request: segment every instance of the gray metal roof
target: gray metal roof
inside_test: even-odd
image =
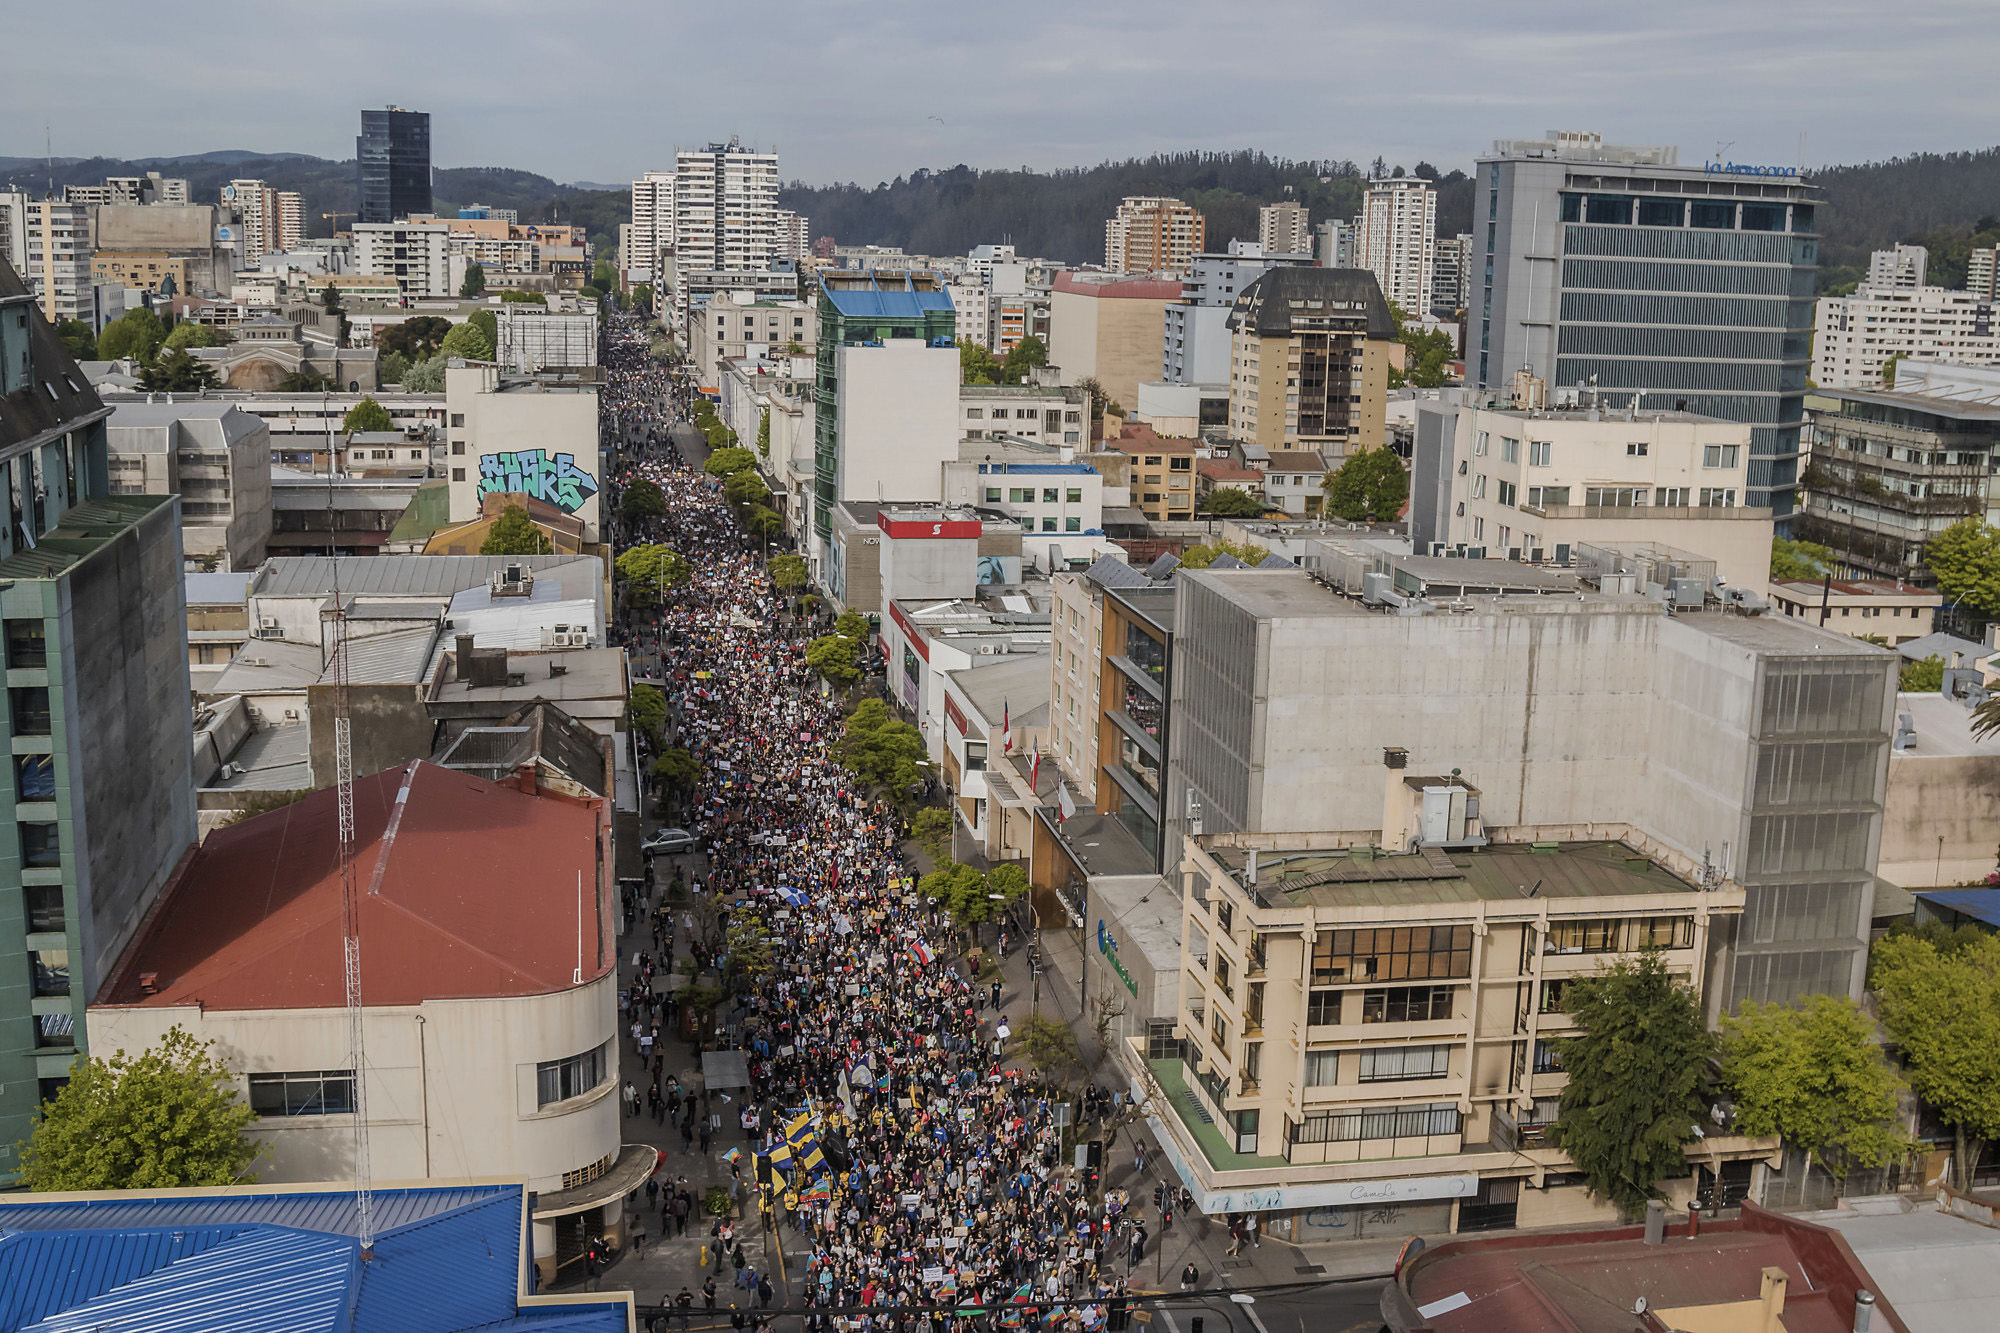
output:
[[[570,555],[518,556],[410,556],[351,558],[339,560],[339,584],[343,593],[414,596],[449,596],[461,590],[485,584],[493,572],[513,563],[534,572],[581,564],[588,566],[594,580],[601,579],[601,566],[593,558]],[[334,584],[334,560],[324,556],[272,557],[259,571],[252,595],[307,596],[329,594]]]
[[[1940,656],[1949,666],[1953,652],[1963,655],[1962,665],[1970,666],[1975,657],[1984,657],[1988,651],[1983,643],[1942,632],[1935,632],[1899,644],[1896,649],[1907,661],[1920,661],[1932,655]]]
[[[1117,555],[1107,554],[1100,557],[1083,572],[1083,576],[1102,587],[1139,587],[1148,585],[1149,580],[1145,574],[1133,568]]]
[[[184,575],[186,601],[190,605],[244,605],[253,575],[249,572],[192,572]]]

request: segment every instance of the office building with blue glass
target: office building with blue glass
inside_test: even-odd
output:
[[[1681,166],[1676,148],[1607,146],[1596,133],[1551,132],[1547,139],[1501,141],[1478,164],[1472,260],[1477,269],[1467,357],[1469,383],[1506,397],[1523,371],[1555,390],[1595,388],[1604,406],[1693,412],[1752,425],[1747,503],[1770,507],[1782,530],[1793,508],[1812,327],[1819,191],[1793,168],[1720,162]]]

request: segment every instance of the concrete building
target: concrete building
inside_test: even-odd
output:
[[[670,244],[673,214],[675,171],[649,171],[632,183],[630,244],[621,239],[621,259],[627,281],[634,284],[654,281],[657,274],[660,252]]]
[[[1227,321],[1231,337],[1230,426],[1232,437],[1273,449],[1316,449],[1331,461],[1383,443],[1389,355],[1396,330],[1381,289],[1368,271],[1300,267],[1271,269],[1239,295]]]
[[[214,832],[174,875],[160,911],[133,941],[94,998],[89,1015],[108,1043],[130,1051],[152,1046],[174,1025],[226,1050],[256,1120],[247,1132],[265,1152],[258,1173],[264,1184],[326,1180],[347,1170],[357,1113],[366,1107],[371,1169],[381,1179],[413,1181],[481,1175],[524,1176],[534,1194],[535,1257],[546,1281],[581,1248],[571,1236],[622,1237],[623,1199],[653,1174],[654,1149],[620,1142],[614,857],[607,803],[541,789],[536,771],[498,783],[418,760],[359,780],[354,791],[357,856],[374,870],[360,913],[362,1032],[368,1062],[359,1080],[344,996],[343,925],[335,792],[323,789],[293,805]]]
[[[1357,266],[1373,271],[1384,296],[1413,319],[1427,314],[1432,307],[1435,264],[1437,194],[1431,181],[1414,176],[1369,181],[1357,230]]]
[[[28,262],[27,216],[30,199],[27,193],[16,190],[0,191],[0,259],[5,259],[17,274],[25,274]]]
[[[1468,314],[1467,383],[1503,393],[1523,369],[1553,386],[1594,385],[1617,401],[1637,394],[1640,407],[1689,411],[1752,425],[1748,504],[1770,510],[1782,531],[1792,515],[1812,322],[1810,304],[1818,255],[1815,211],[1820,193],[1787,168],[1677,165],[1677,148],[1608,146],[1595,133],[1554,132],[1547,139],[1501,141],[1478,164],[1474,268],[1484,276]]]
[[[1439,546],[1478,548],[1493,556],[1563,564],[1585,543],[1643,542],[1679,548],[1707,557],[1731,586],[1762,592],[1768,584],[1772,522],[1770,511],[1749,505],[1750,427],[1741,423],[1672,411],[1610,412],[1588,407],[1534,408],[1460,406],[1442,402],[1419,404],[1410,511],[1412,549],[1425,553]]]
[[[1019,524],[1022,535],[1022,555],[1026,568],[1047,573],[1078,559],[1091,559],[1110,546],[1103,531],[1103,479],[1094,467],[1054,450],[968,442],[959,460],[945,464],[941,492],[944,503],[998,511]]]
[[[1185,273],[1194,255],[1206,249],[1206,218],[1181,200],[1163,197],[1127,196],[1106,224],[1106,270],[1112,274]]]
[[[938,674],[944,717],[940,759],[944,782],[958,826],[988,862],[1026,861],[1030,847],[1029,824],[1025,810],[1008,798],[1015,796],[1014,770],[1002,765],[1004,758],[1025,756],[1041,743],[1048,717],[1050,669],[1041,653],[1012,652]]]
[[[522,494],[551,505],[585,523],[585,540],[597,541],[600,508],[598,390],[596,379],[572,375],[515,376],[493,366],[453,366],[446,371],[447,446],[450,471],[450,522],[463,524],[479,516],[482,496],[489,494]]]
[[[1196,501],[1195,462],[1204,452],[1198,439],[1161,436],[1145,425],[1127,424],[1117,436],[1103,441],[1105,449],[1131,458],[1127,473],[1130,505],[1157,523],[1192,520]]]
[[[1927,588],[1936,585],[1925,556],[1926,545],[1942,531],[1966,517],[1991,522],[2000,517],[2000,492],[1993,469],[2000,464],[2000,402],[1983,400],[1978,382],[1940,373],[1915,392],[1858,387],[1815,391],[1807,430],[1812,459],[1802,478],[1806,509],[1793,523],[1794,534],[1830,548],[1840,574],[1862,578],[1888,578]]]
[[[1170,383],[1216,385],[1227,383],[1231,342],[1226,320],[1239,295],[1272,266],[1311,266],[1309,251],[1282,251],[1233,240],[1225,253],[1194,255],[1181,300],[1165,306],[1162,355],[1162,379]]]
[[[1358,267],[1358,239],[1354,222],[1346,219],[1327,219],[1316,228],[1317,243],[1315,249],[1316,260],[1321,267],[1336,268]]]
[[[815,349],[817,383],[814,475],[809,511],[814,557],[823,566],[830,557],[834,507],[846,500],[936,500],[941,465],[958,457],[960,360],[952,341],[956,317],[940,277],[920,271],[897,276],[829,270],[821,276]]]
[[[1820,298],[1815,307],[1812,381],[1819,389],[1889,387],[1891,363],[1907,357],[1985,366],[2000,365],[2000,329],[1996,329],[1992,298],[1970,292],[1923,286],[1863,287],[1850,296]]]
[[[101,186],[88,186],[77,184],[64,186],[64,201],[96,206],[109,205],[143,205],[184,206],[190,202],[188,181],[184,178],[166,178],[156,171],[149,171],[143,175],[107,177]]]
[[[0,1180],[12,1180],[36,1108],[65,1082],[74,1056],[91,1052],[84,1007],[195,835],[185,609],[176,497],[111,497],[103,407],[38,310],[26,284],[0,261],[0,487],[7,499],[0,531],[0,607],[10,702],[0,720],[14,772],[0,800],[0,816],[18,832],[0,852],[0,912],[15,943],[0,953]]]
[[[304,239],[302,196],[296,192],[276,190],[260,179],[236,179],[221,187],[219,198],[221,207],[231,223],[241,229],[238,250],[239,262],[244,265],[256,265],[266,254],[290,252],[298,248]]]
[[[1966,289],[1976,296],[1989,302],[2000,300],[2000,247],[1973,248],[1968,258]]]
[[[1926,286],[1928,250],[1920,245],[1899,243],[1890,248],[1872,252],[1867,275],[1862,285],[1875,290],[1914,290]]]
[[[951,505],[917,505],[856,500],[837,505],[834,514],[831,561],[821,582],[835,606],[879,619],[893,601],[975,600],[992,587],[1011,591],[1026,579],[1021,525],[996,509]]]
[[[1458,779],[1389,766],[1379,797],[1385,827],[1358,848],[1330,836],[1223,834],[1187,838],[1178,865],[1184,920],[1177,1052],[1149,1059],[1169,1159],[1205,1215],[1255,1210],[1270,1234],[1293,1241],[1363,1236],[1383,1198],[1402,1203],[1395,1224],[1403,1233],[1452,1231],[1453,1223],[1507,1226],[1618,1217],[1615,1208],[1571,1182],[1572,1164],[1547,1138],[1565,1082],[1556,1043],[1578,1032],[1561,999],[1569,983],[1648,949],[1699,995],[1711,990],[1719,948],[1745,903],[1741,885],[1674,874],[1632,844],[1605,839],[1519,841],[1485,821],[1479,793]],[[1777,1144],[1722,1133],[1699,1140],[1687,1150],[1693,1174],[1718,1182],[1732,1166],[1751,1174]],[[1692,1198],[1695,1179],[1674,1184]]]
[[[1945,601],[1938,591],[1883,579],[1865,580],[1773,580],[1768,593],[1776,614],[1802,620],[1856,638],[1879,638],[1891,649],[1931,633],[1934,620]]]
[[[758,359],[786,355],[794,344],[810,356],[816,344],[818,320],[811,304],[805,301],[762,299],[750,293],[718,292],[710,297],[698,316],[690,317],[688,349],[699,385],[705,390],[714,390],[719,384],[720,363],[725,360]]]
[[[363,109],[356,151],[360,224],[384,224],[433,211],[430,114],[390,106],[383,109]]]
[[[1017,385],[962,385],[959,390],[959,412],[963,438],[969,441],[1016,439],[1051,447],[1084,448],[1084,412],[1089,409],[1080,390],[1048,383]]]
[[[1051,576],[1051,645],[1048,731],[1045,756],[1077,790],[1083,804],[1095,807],[1098,772],[1098,741],[1102,718],[1103,635],[1105,590],[1108,584],[1144,586],[1146,579],[1113,555],[1098,560],[1088,570]]]
[[[1362,845],[1380,837],[1383,754],[1406,753],[1417,771],[1456,771],[1479,792],[1479,819],[1514,840],[1620,838],[1683,880],[1719,871],[1747,891],[1745,916],[1713,996],[1723,1008],[1810,993],[1858,994],[1867,951],[1897,655],[1784,617],[1669,606],[1649,598],[1579,589],[1574,581],[1543,580],[1543,594],[1479,595],[1486,565],[1509,573],[1506,562],[1392,557],[1358,543],[1330,542],[1316,581],[1303,571],[1181,571],[1163,804],[1171,846],[1185,833],[1337,834]],[[1425,609],[1449,600],[1467,608],[1452,615]]]
[[[1316,450],[1270,452],[1264,466],[1262,497],[1265,504],[1286,514],[1307,518],[1319,518],[1325,502],[1324,482],[1329,470],[1325,458]]]
[[[503,302],[496,311],[497,329],[496,360],[503,370],[519,375],[532,375],[543,371],[592,367],[598,365],[599,316],[587,313],[555,313],[542,306],[525,303]]]
[[[463,278],[464,258],[449,255],[450,226],[443,223],[357,223],[352,229],[356,275],[367,277],[393,278],[404,297],[454,297]]]
[[[1449,315],[1469,309],[1472,286],[1472,234],[1462,233],[1452,237],[1437,239],[1432,296],[1432,311]]]
[[[94,285],[114,286],[147,291],[163,296],[170,294],[168,284],[173,294],[186,292],[188,283],[188,259],[161,251],[144,252],[96,252],[91,257],[91,280]]]
[[[1159,377],[1164,339],[1166,308],[1180,299],[1184,288],[1178,280],[1065,271],[1055,276],[1050,297],[1049,364],[1059,367],[1063,384],[1075,384],[1086,378],[1096,378],[1112,401],[1128,408],[1136,402],[1139,383]]]
[[[1291,202],[1281,202],[1259,207],[1259,246],[1264,253],[1276,255],[1311,255],[1313,250],[1313,235],[1306,206]]]
[[[770,270],[778,257],[778,155],[746,149],[734,137],[726,143],[712,143],[703,149],[677,152],[672,198],[673,216],[672,243],[680,269],[740,272]]]
[[[773,214],[773,260],[802,265],[811,258],[810,219],[789,209],[774,209]]]
[[[23,273],[39,301],[43,316],[53,324],[76,319],[101,329],[95,314],[92,275],[92,234],[90,210],[86,205],[44,200],[30,200],[26,207],[27,264]]]
[[[184,400],[179,402],[119,401],[107,425],[111,494],[130,496],[179,494],[183,555],[232,570],[252,570],[263,562],[273,527],[270,429],[258,418],[226,402]]]

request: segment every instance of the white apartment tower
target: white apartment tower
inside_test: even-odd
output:
[[[774,215],[774,258],[779,261],[788,261],[796,264],[803,263],[810,255],[811,246],[809,217],[786,209],[777,209]]]
[[[1357,264],[1374,272],[1384,296],[1412,317],[1421,317],[1430,311],[1435,261],[1436,193],[1430,181],[1414,176],[1370,181],[1366,194],[1357,247]]]
[[[241,229],[241,259],[246,266],[254,265],[263,255],[296,249],[304,239],[302,196],[296,192],[277,191],[259,179],[236,179],[220,188],[220,203]]]
[[[1205,217],[1179,198],[1131,196],[1122,201],[1114,216],[1106,222],[1106,269],[1112,273],[1187,272],[1194,255],[1205,251]]]
[[[674,213],[675,172],[670,171],[649,171],[632,185],[630,248],[620,254],[629,279],[650,281],[656,278],[662,243],[671,239]]]
[[[679,271],[757,272],[769,270],[777,251],[778,198],[778,154],[751,151],[733,139],[726,144],[715,143],[702,150],[677,152],[673,190],[672,239]]]
[[[2000,296],[2000,247],[1973,249],[1969,255],[1966,288],[1972,294],[1990,302]]]
[[[1313,238],[1306,206],[1288,201],[1262,206],[1259,211],[1259,244],[1264,255],[1309,255],[1313,253]]]
[[[25,209],[26,275],[44,314],[52,324],[73,318],[94,324],[94,298],[91,269],[92,250],[90,208],[86,204],[47,200],[30,200]]]
[[[1924,246],[1898,243],[1892,249],[1872,251],[1866,285],[1877,290],[1912,290],[1926,286],[1928,252]]]

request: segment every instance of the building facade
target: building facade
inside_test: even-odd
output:
[[[401,294],[410,298],[456,296],[457,285],[453,280],[454,266],[462,278],[464,259],[455,266],[449,249],[450,226],[443,223],[358,223],[352,228],[356,274],[363,277],[393,278]]]
[[[524,376],[545,370],[597,366],[599,319],[595,314],[550,312],[546,307],[529,303],[503,302],[497,310],[497,336],[496,359],[503,369]]]
[[[592,379],[571,375],[517,376],[493,366],[451,366],[446,372],[447,442],[450,490],[449,521],[463,524],[480,516],[484,496],[520,494],[546,504],[582,522],[584,541],[599,540],[601,465],[599,459],[598,386]]]
[[[364,109],[356,153],[359,185],[358,223],[390,223],[418,214],[429,214],[433,209],[430,114],[392,106],[382,109]]]
[[[1183,201],[1171,197],[1126,197],[1106,226],[1106,269],[1113,274],[1186,273],[1194,255],[1205,249],[1206,219]]]
[[[1483,389],[1504,390],[1522,369],[1554,386],[1590,386],[1639,399],[1639,407],[1690,411],[1752,425],[1750,504],[1770,508],[1782,530],[1794,509],[1818,247],[1815,213],[1820,192],[1785,168],[1742,171],[1678,165],[1676,148],[1607,146],[1598,134],[1562,132],[1547,140],[1500,141],[1479,163],[1475,215],[1479,293],[1468,318],[1467,381]]]
[[[771,270],[779,249],[778,154],[754,152],[733,139],[725,143],[712,143],[704,149],[677,152],[672,194],[672,244],[679,269],[738,272]],[[656,194],[653,224],[662,249],[667,243]]]
[[[1059,368],[1063,384],[1074,385],[1086,378],[1095,378],[1112,401],[1129,409],[1137,402],[1138,384],[1159,378],[1167,308],[1181,297],[1184,287],[1176,280],[1064,271],[1056,275],[1051,288],[1048,344],[1050,364]]]
[[[1986,366],[2000,365],[2000,325],[1996,325],[1993,297],[1928,286],[1863,286],[1850,296],[1820,298],[1814,307],[1813,384],[1820,389],[1893,387],[1893,364],[1907,357]]]
[[[1164,307],[1161,379],[1174,384],[1227,384],[1230,350],[1227,320],[1238,296],[1269,268],[1311,266],[1309,251],[1278,251],[1233,240],[1225,253],[1195,255],[1180,300]]]
[[[1370,181],[1364,195],[1364,203],[1357,234],[1357,264],[1373,272],[1385,297],[1412,318],[1420,318],[1432,308],[1436,250],[1436,190],[1430,181],[1415,176]]]
[[[719,368],[722,361],[783,355],[793,344],[810,356],[816,343],[818,321],[812,305],[802,300],[762,299],[750,293],[716,292],[689,322],[688,353],[700,386],[709,389],[719,384]]]
[[[1262,206],[1259,211],[1259,246],[1265,254],[1310,256],[1313,251],[1313,238],[1307,207],[1290,201]]]
[[[97,328],[92,273],[93,248],[90,209],[87,205],[47,200],[30,200],[25,207],[27,264],[24,274],[38,299],[45,318],[53,324],[76,319]]]
[[[1366,269],[1273,268],[1239,295],[1228,322],[1231,337],[1230,424],[1233,437],[1272,449],[1317,449],[1331,460],[1383,443],[1389,354],[1396,329],[1382,292]]]
[[[226,570],[254,570],[265,558],[273,524],[271,434],[263,421],[227,402],[182,399],[176,402],[119,401],[107,425],[111,494],[125,496],[179,494],[183,555],[215,563]]]

